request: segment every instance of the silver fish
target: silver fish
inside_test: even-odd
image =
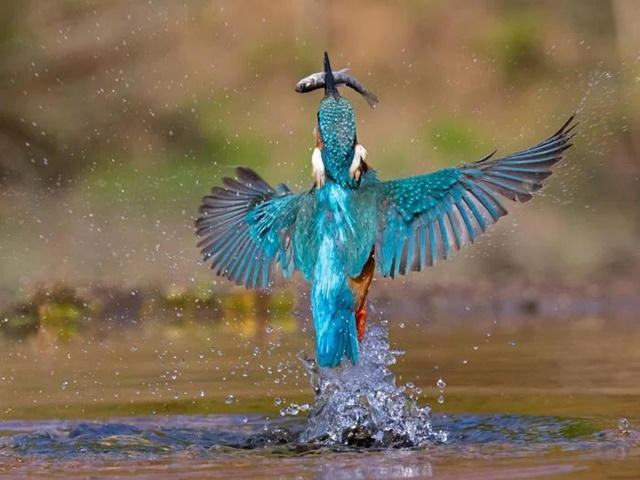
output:
[[[365,87],[354,77],[346,73],[349,69],[347,68],[332,72],[335,79],[336,85],[346,85],[353,89],[362,95],[371,107],[374,109],[379,101],[377,96]],[[325,71],[312,74],[304,78],[297,83],[294,90],[299,93],[305,93],[325,87]]]

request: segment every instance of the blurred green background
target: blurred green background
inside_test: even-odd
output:
[[[45,284],[173,291],[231,288],[224,280],[211,281],[211,272],[199,262],[193,225],[201,197],[239,164],[255,168],[271,183],[285,182],[295,189],[309,188],[313,125],[321,92],[297,95],[292,88],[300,78],[321,69],[322,51],[329,50],[334,68],[347,68],[382,100],[374,111],[352,91],[343,91],[357,107],[359,140],[368,148],[370,164],[385,178],[411,175],[480,158],[496,148],[503,154],[535,144],[557,130],[574,111],[580,121],[573,147],[538,199],[525,206],[508,205],[512,213],[477,244],[429,271],[402,279],[419,287],[436,284],[476,285],[480,282],[525,283],[593,288],[637,288],[640,259],[635,242],[640,233],[640,5],[636,0],[498,1],[349,1],[292,0],[287,2],[241,1],[151,1],[1,0],[0,25],[0,308],[33,294]]]

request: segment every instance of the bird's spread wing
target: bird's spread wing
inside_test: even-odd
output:
[[[276,264],[280,263],[286,277],[291,275],[293,269],[291,239],[291,234],[301,199],[304,194],[292,194],[285,185],[280,185],[276,191],[253,171],[246,168],[237,168],[237,179],[223,178],[224,187],[213,187],[210,195],[204,197],[200,210],[200,215],[196,222],[196,233],[201,239],[198,245],[205,260],[211,260],[211,269],[217,269],[217,274],[228,278],[239,285],[244,285],[249,288],[268,288],[273,278]]]
[[[501,197],[505,197],[513,201],[526,202],[532,198],[532,194],[542,187],[541,182],[552,173],[550,168],[561,159],[564,151],[570,147],[571,130],[574,126],[572,116],[558,132],[545,141],[531,148],[502,158],[492,159],[493,154],[476,162],[459,167],[440,170],[426,175],[380,183],[378,229],[375,251],[377,265],[382,275],[392,277],[412,271],[418,271],[448,256],[463,245],[471,242],[489,226],[507,213]]]

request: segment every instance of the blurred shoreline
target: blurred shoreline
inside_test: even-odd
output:
[[[269,324],[283,322],[296,330],[310,318],[310,307],[307,288],[293,286],[262,291],[252,291],[237,287],[213,290],[204,287],[199,290],[153,287],[131,289],[118,286],[95,285],[72,287],[58,283],[39,287],[33,294],[18,301],[0,295],[0,335],[17,340],[29,338],[43,329],[62,341],[86,330],[99,337],[121,334],[129,330],[170,324],[177,328],[187,328],[190,324],[213,327],[225,325],[241,330],[262,331]],[[538,283],[510,279],[459,284],[438,283],[426,285],[422,282],[374,280],[368,311],[371,319],[383,318],[448,329],[462,324],[472,328],[484,328],[492,324],[522,326],[559,321],[589,321],[600,328],[605,320],[608,326],[623,325],[640,327],[637,321],[640,310],[640,281],[636,278],[618,278],[596,284]]]

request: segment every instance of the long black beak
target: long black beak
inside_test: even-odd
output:
[[[337,102],[340,97],[330,63],[328,54],[326,51],[324,54],[324,62],[325,84],[325,96],[327,97],[332,96]]]

